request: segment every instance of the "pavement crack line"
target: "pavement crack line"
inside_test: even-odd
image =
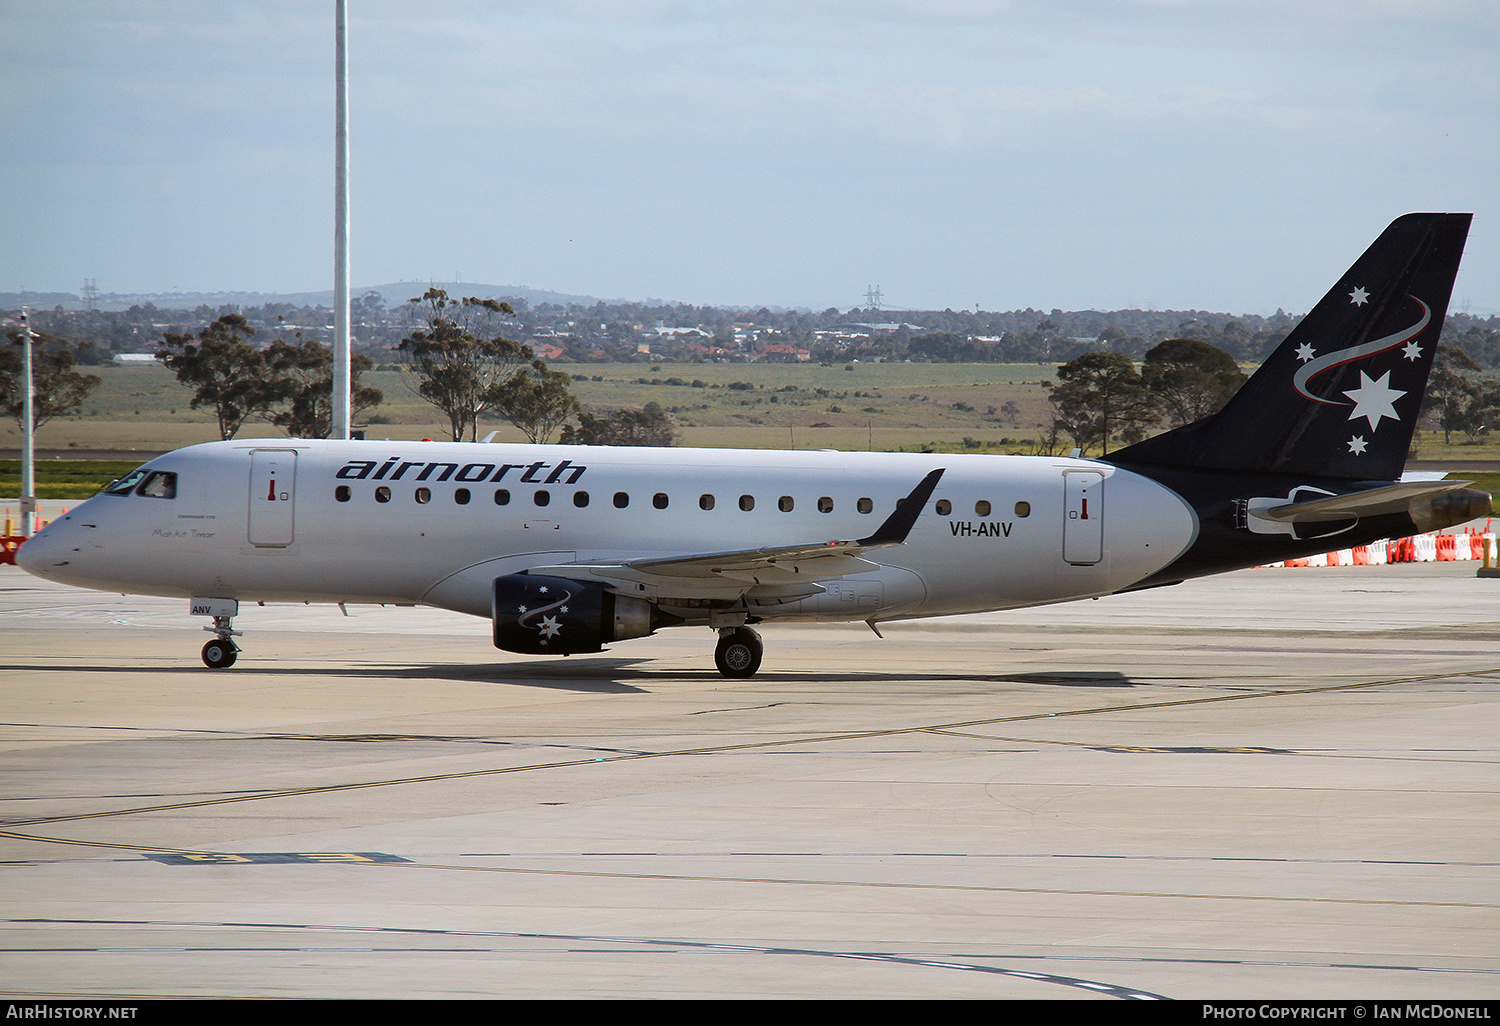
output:
[[[1460,670],[1380,680],[1170,700],[1159,702],[1127,703],[1051,712],[1037,712],[961,721],[693,747],[656,752],[627,753],[435,774],[330,784],[58,816],[12,820],[6,825],[12,828],[156,813],[257,801],[494,776],[662,758],[711,755],[805,745],[814,745],[927,732],[955,731],[992,725],[1105,714],[1143,712],[1212,704],[1313,695],[1500,672],[1497,668],[1488,670]],[[0,831],[0,837],[30,841],[185,854],[197,851],[139,845],[101,843],[31,834],[12,829]]]
[[[183,922],[103,920],[41,920],[15,919],[0,922],[53,924],[57,923],[159,927],[163,926],[285,930],[315,932],[344,932],[452,937],[497,938],[570,944],[608,945],[608,948],[567,949],[584,953],[667,951],[699,951],[721,953],[846,959],[992,975],[1080,989],[1123,1000],[1169,1000],[1167,996],[1140,989],[1058,974],[931,956],[926,957],[889,952],[855,951],[761,944],[666,938],[460,930],[338,926],[298,923]],[[307,950],[307,946],[247,947],[177,947],[173,950],[263,950],[286,951]],[[351,946],[340,950],[378,952],[380,948]],[[410,947],[399,950],[404,952],[425,950]]]

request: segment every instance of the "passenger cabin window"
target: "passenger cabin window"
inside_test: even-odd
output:
[[[782,495],[778,501],[778,508],[783,512],[791,512],[794,507],[794,499],[790,496]]]
[[[471,495],[469,489],[463,488],[457,488],[454,494],[454,500],[456,504],[464,505],[470,502]]]
[[[857,511],[861,514],[870,514],[873,510],[873,502],[871,498],[867,497],[862,497],[857,500],[856,507]]]
[[[740,497],[739,502],[739,508],[743,511],[752,511],[755,505],[755,501],[753,496],[747,494]]]
[[[817,506],[819,513],[831,513],[834,508],[834,503],[832,498],[827,496],[818,498]]]
[[[707,511],[712,510],[715,505],[715,497],[711,494],[706,493],[701,495],[699,501],[700,509]]]
[[[950,501],[946,499],[939,499],[935,505],[935,511],[938,515],[943,516],[951,515],[952,511],[952,505]]]
[[[986,500],[978,500],[975,505],[975,514],[980,517],[988,517],[991,513],[991,503]]]
[[[574,493],[573,498],[573,504],[580,509],[589,505],[590,497],[588,492],[580,490]]]
[[[501,506],[509,504],[511,497],[508,489],[497,489],[494,493],[494,503]]]
[[[653,497],[653,506],[657,509],[666,509],[669,504],[669,499],[667,494],[658,492]]]
[[[628,507],[629,503],[629,498],[628,493],[622,492],[616,492],[613,497],[613,505],[617,508],[623,509]]]
[[[534,502],[537,507],[544,507],[550,504],[550,493],[544,489],[538,490],[534,493]]]
[[[415,490],[415,501],[419,504],[425,504],[430,502],[431,496],[430,488],[420,487]]]
[[[156,471],[151,473],[144,479],[136,490],[136,494],[145,497],[165,499],[175,499],[177,484],[177,474],[173,472],[166,472]]]
[[[335,497],[338,502],[346,502],[350,501],[352,493],[350,487],[346,485],[339,485],[335,491]]]
[[[378,503],[388,503],[391,498],[391,491],[389,487],[385,486],[378,486],[375,491],[375,498]]]
[[[1018,501],[1015,505],[1014,510],[1016,516],[1024,518],[1029,516],[1031,511],[1031,506],[1029,502],[1023,501]]]

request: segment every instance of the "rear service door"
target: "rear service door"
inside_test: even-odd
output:
[[[1103,474],[1093,471],[1066,471],[1064,475],[1065,483],[1065,517],[1063,543],[1063,558],[1069,564],[1098,564],[1102,558],[1103,536]]]
[[[294,503],[297,454],[295,450],[252,450],[249,489],[248,535],[250,543],[257,546],[283,547],[291,544],[294,536]]]

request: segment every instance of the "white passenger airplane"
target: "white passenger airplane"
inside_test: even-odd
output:
[[[427,604],[490,618],[497,647],[527,654],[577,654],[681,624],[718,631],[716,663],[726,677],[750,677],[763,658],[755,624],[800,621],[886,621],[1020,607],[1135,590],[1327,550],[1425,531],[1487,514],[1490,497],[1454,482],[1399,483],[1470,221],[1468,214],[1411,214],[1394,221],[1219,414],[1100,458],[594,447],[415,442],[248,439],[192,446],[154,459],[43,529],[19,550],[19,565],[44,578],[102,590],[189,598],[191,613],[214,617],[202,660],[213,669],[231,666],[239,650],[232,621],[243,601]]]

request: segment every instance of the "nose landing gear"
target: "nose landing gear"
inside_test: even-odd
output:
[[[760,667],[763,654],[763,647],[759,634],[749,627],[722,629],[715,653],[715,662],[721,674],[729,678],[748,678],[754,675]]]
[[[202,651],[202,658],[206,666],[215,669],[227,668],[233,665],[237,658],[238,648],[231,639],[215,639],[206,643]]]
[[[242,636],[242,632],[232,630],[232,616],[213,616],[214,626],[202,628],[216,634],[216,638],[206,643],[202,650],[202,659],[206,666],[213,669],[221,669],[231,667],[237,659],[239,648],[232,639],[236,636]]]

